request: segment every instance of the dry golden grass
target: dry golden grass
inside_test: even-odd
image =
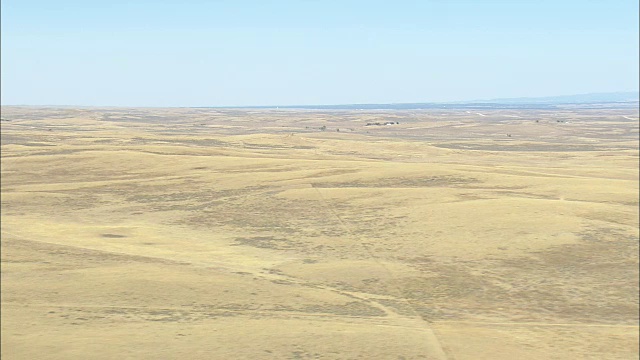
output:
[[[483,116],[463,111],[301,111],[189,109],[70,109],[3,107],[2,112],[2,359],[632,359],[638,356],[638,113],[629,110],[483,111]],[[396,126],[365,126],[369,122],[398,121]]]

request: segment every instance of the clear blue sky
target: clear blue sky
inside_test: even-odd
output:
[[[557,95],[639,90],[638,0],[436,1],[271,0],[151,1],[72,1],[2,0],[1,70],[2,104],[150,106],[218,106],[421,102]]]

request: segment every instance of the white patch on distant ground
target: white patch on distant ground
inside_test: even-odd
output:
[[[638,118],[634,118],[626,116],[623,116],[623,118],[630,120],[638,120]]]
[[[487,115],[480,113],[476,113],[476,114],[481,116],[486,117]]]

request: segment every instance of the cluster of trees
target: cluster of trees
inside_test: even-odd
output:
[[[399,122],[388,121],[388,122],[381,123],[379,122],[372,123],[368,123],[364,126],[377,126],[392,125],[399,124]]]

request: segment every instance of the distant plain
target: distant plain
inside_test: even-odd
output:
[[[639,122],[637,109],[530,109],[326,110],[171,108],[85,108],[3,107],[1,129],[2,359],[632,359],[638,357]]]

